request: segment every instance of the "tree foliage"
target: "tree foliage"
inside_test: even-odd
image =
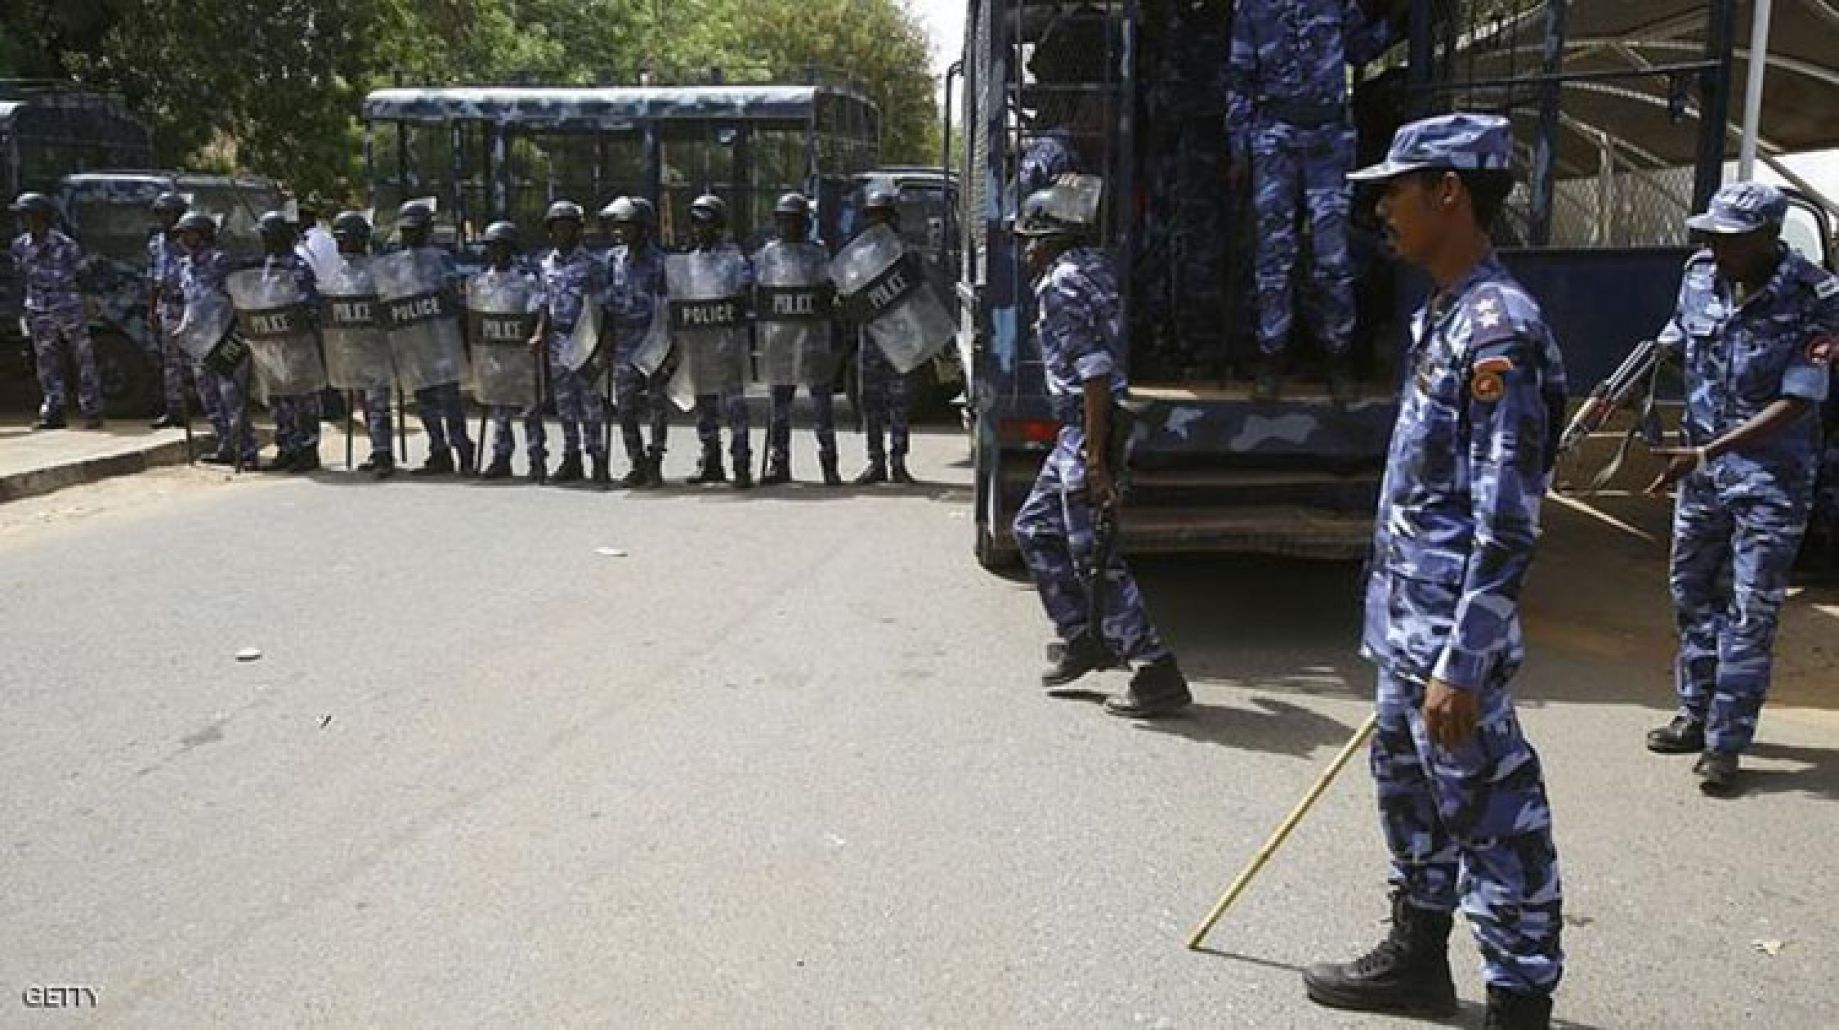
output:
[[[853,77],[881,110],[884,161],[935,160],[939,127],[925,34],[901,0],[415,0],[0,0],[0,74],[77,79],[118,92],[153,125],[161,160],[190,167],[229,164],[283,179],[298,189],[351,193],[361,172],[356,115],[365,91],[393,84],[520,83],[562,85],[635,81],[642,66],[655,70],[659,81],[706,81],[709,68],[720,67],[734,81],[804,81],[808,68]]]

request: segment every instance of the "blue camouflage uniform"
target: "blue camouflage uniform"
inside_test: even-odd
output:
[[[167,414],[176,417],[186,410],[185,391],[190,388],[196,391],[202,409],[210,420],[215,423],[216,395],[204,389],[202,367],[172,341],[172,335],[183,319],[185,303],[181,279],[186,255],[183,247],[172,234],[157,229],[148,240],[148,276],[150,289],[158,291],[157,313],[160,323],[153,334],[159,346]]]
[[[1701,447],[1741,426],[1779,399],[1796,398],[1809,402],[1804,416],[1773,436],[1717,457],[1679,482],[1674,519],[1670,582],[1681,642],[1675,670],[1680,714],[1705,724],[1708,749],[1739,754],[1750,745],[1769,684],[1773,641],[1792,566],[1806,528],[1821,450],[1819,409],[1829,393],[1830,372],[1808,356],[1814,340],[1839,332],[1839,280],[1781,244],[1781,260],[1766,285],[1739,303],[1707,250],[1697,253],[1686,266],[1675,312],[1659,336],[1659,343],[1683,357],[1687,395],[1682,431],[1685,446]],[[1780,219],[1787,202],[1774,187],[1741,182],[1719,190],[1708,213],[1689,222],[1696,230],[1721,231],[1700,219],[1751,218],[1755,228]]]
[[[636,469],[649,457],[659,461],[665,451],[669,416],[663,381],[654,382],[630,363],[652,325],[654,318],[668,297],[664,251],[648,237],[637,252],[623,245],[613,247],[607,255],[607,313],[614,335],[614,387],[622,438],[630,461]],[[648,454],[641,426],[650,424],[651,442]]]
[[[215,409],[206,404],[221,448],[239,455],[245,465],[254,465],[257,449],[246,403],[250,365],[247,357],[227,376],[208,370],[203,373],[200,390],[216,397]],[[214,243],[188,253],[183,263],[181,289],[187,308],[193,308],[214,295],[225,305],[230,304],[225,280],[237,267],[235,261]]]
[[[584,247],[578,245],[566,254],[554,249],[542,259],[540,266],[544,305],[548,315],[547,346],[553,397],[564,438],[564,460],[578,457],[584,446],[583,431],[585,426],[585,449],[592,458],[604,459],[604,408],[594,389],[592,368],[572,372],[560,365],[560,356],[568,339],[588,304],[602,304],[604,291],[604,266]]]
[[[1078,247],[1064,251],[1034,286],[1038,309],[1036,328],[1050,398],[1062,427],[1031,492],[1016,514],[1012,529],[1043,605],[1061,640],[1071,642],[1089,631],[1091,583],[1081,578],[1081,569],[1090,569],[1094,550],[1094,513],[1085,489],[1083,383],[1096,378],[1106,382],[1115,398],[1125,392],[1121,307],[1115,274],[1107,255],[1093,247]],[[1103,623],[1095,635],[1123,660],[1145,664],[1170,656],[1151,622],[1138,586],[1115,547],[1101,576],[1109,596]]]
[[[705,451],[718,450],[720,446],[720,427],[723,420],[727,422],[731,436],[730,456],[736,470],[751,468],[750,419],[744,389],[738,386],[722,394],[698,396],[695,400],[696,430],[700,445]],[[741,295],[751,295],[755,282],[754,266],[737,243],[724,239],[715,246],[716,251],[730,251],[729,259],[739,262],[740,272],[735,287]],[[751,325],[745,329],[751,338]]]
[[[424,429],[428,436],[430,455],[446,452],[450,448],[458,448],[461,468],[468,465],[475,449],[467,428],[461,385],[456,382],[415,390],[416,404]],[[444,272],[444,288],[458,295],[460,279],[452,254],[429,243],[426,248],[439,254]],[[374,422],[372,400],[377,391],[373,391],[373,396],[366,399],[367,422]],[[387,425],[387,393],[381,397],[383,416]]]
[[[1018,166],[1016,198],[1024,198],[1051,185],[1061,176],[1082,171],[1082,163],[1071,132],[1065,128],[1053,127],[1038,135],[1024,153]]]
[[[78,367],[78,409],[85,418],[99,418],[102,414],[101,388],[78,275],[85,258],[78,242],[54,228],[48,230],[42,240],[35,240],[30,232],[22,234],[11,243],[11,255],[24,287],[24,315],[34,348],[37,373],[42,393],[41,416],[61,416],[67,405],[67,390],[59,339],[67,342]]]
[[[1227,102],[1226,129],[1235,160],[1250,158],[1257,229],[1256,286],[1259,348],[1265,355],[1280,353],[1287,343],[1293,320],[1292,276],[1298,255],[1297,224],[1299,204],[1309,225],[1312,248],[1310,270],[1319,333],[1329,353],[1345,353],[1353,332],[1355,311],[1347,233],[1351,194],[1345,176],[1352,161],[1355,135],[1347,120],[1347,65],[1363,64],[1379,56],[1389,43],[1387,22],[1368,18],[1358,0],[1239,0],[1228,57],[1222,75]]]
[[[321,395],[316,391],[305,395],[275,396],[268,399],[275,426],[275,442],[280,455],[318,451],[322,413]],[[297,252],[291,250],[279,255],[265,255],[261,267],[265,278],[290,277],[305,297],[309,315],[316,316],[319,298],[314,275],[308,262]]]
[[[1539,533],[1539,507],[1548,484],[1566,394],[1562,356],[1536,302],[1491,254],[1417,312],[1378,509],[1366,600],[1361,653],[1377,666],[1377,728],[1370,753],[1394,887],[1413,907],[1448,914],[1460,902],[1482,954],[1487,984],[1519,993],[1550,994],[1562,976],[1560,876],[1540,763],[1517,720],[1508,684],[1525,657],[1518,601]],[[1388,162],[1355,178],[1382,179],[1421,167],[1509,168],[1512,130],[1505,119],[1455,114],[1408,125],[1397,133]],[[1479,722],[1471,738],[1453,750],[1431,740],[1421,711],[1431,677],[1476,696]]]

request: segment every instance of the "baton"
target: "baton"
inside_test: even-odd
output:
[[[345,423],[346,439],[345,443],[347,472],[354,470],[354,391],[348,390],[343,392],[347,408]]]
[[[1378,714],[1372,712],[1301,800],[1267,840],[1253,858],[1233,881],[1186,943],[1189,950],[1200,950],[1203,940],[1226,911],[1245,890],[1253,879],[1323,794],[1350,758],[1367,740],[1376,728]]]
[[[401,463],[406,466],[409,460],[407,437],[406,400],[403,389],[398,385],[396,389],[397,425],[397,439]],[[387,408],[387,395],[385,402]]]

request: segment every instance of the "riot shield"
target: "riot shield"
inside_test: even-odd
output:
[[[671,381],[694,396],[721,394],[741,388],[747,359],[747,330],[743,319],[745,300],[743,293],[744,259],[735,249],[668,255],[666,262],[672,342],[679,363]]]
[[[860,234],[836,256],[830,267],[845,317],[859,324],[898,372],[911,373],[951,341],[957,330],[915,255],[909,253],[896,232],[884,225],[876,225]]]
[[[665,363],[671,352],[670,313],[667,305],[660,304],[655,307],[649,328],[629,353],[627,360],[632,367],[647,376],[655,375]]]
[[[572,329],[557,339],[556,358],[558,364],[567,371],[578,373],[588,366],[598,355],[604,340],[601,306],[597,299],[590,297],[583,305],[581,313]]]
[[[234,309],[228,297],[217,293],[207,293],[193,303],[187,304],[179,325],[172,333],[174,342],[194,361],[203,362],[232,329],[234,321]]]
[[[337,390],[366,391],[390,387],[394,381],[393,362],[388,340],[380,323],[379,298],[367,258],[342,256],[320,285],[323,316],[322,332],[328,380]]]
[[[383,308],[382,320],[389,339],[399,386],[407,392],[464,381],[467,371],[456,298],[448,287],[442,253],[428,248],[414,248],[379,257],[371,263]]]
[[[318,335],[304,293],[291,273],[271,274],[263,269],[252,268],[231,273],[224,282],[236,309],[238,330],[248,345],[263,397],[287,397],[316,393],[327,385],[326,371],[319,349]]]
[[[471,342],[475,398],[482,404],[529,409],[537,403],[537,359],[527,345],[537,323],[541,299],[536,282],[524,273],[487,271],[475,276],[467,286],[468,338]]]
[[[755,309],[758,329],[761,380],[771,386],[828,386],[833,376],[831,305],[828,258],[818,244],[791,244],[777,241],[766,246],[756,257]]]

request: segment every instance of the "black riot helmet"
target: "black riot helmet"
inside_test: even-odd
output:
[[[638,224],[653,229],[657,224],[657,212],[651,201],[641,196],[633,196],[628,198],[635,210]]]
[[[647,221],[644,217],[644,213],[636,199],[628,196],[621,196],[609,203],[601,212],[601,216],[615,225],[624,224],[647,225]]]
[[[870,224],[879,223],[898,228],[899,216],[896,194],[890,189],[878,185],[867,190],[863,206],[864,219]]]
[[[790,192],[781,196],[775,204],[774,213],[776,217],[793,218],[808,218],[810,213],[810,204],[807,198],[800,193]]]
[[[282,248],[291,247],[295,238],[294,226],[283,212],[276,210],[270,210],[262,214],[257,221],[257,231],[265,246],[272,248]]]
[[[1068,205],[1060,187],[1054,186],[1033,192],[1024,200],[1014,228],[1015,235],[1031,239],[1055,239],[1074,240],[1090,235],[1090,227],[1068,214]]]
[[[427,205],[420,201],[410,201],[404,203],[398,210],[397,222],[399,229],[426,229],[432,227],[433,213]]]
[[[214,242],[217,232],[217,223],[212,217],[200,211],[193,210],[180,217],[174,227],[174,231],[180,233],[194,232],[200,234],[201,241],[205,243]]]
[[[727,225],[728,212],[726,202],[714,194],[706,194],[696,198],[692,203],[689,211],[691,220],[696,223],[710,224],[720,227]]]
[[[337,215],[332,222],[331,233],[335,239],[342,242],[348,239],[367,243],[373,232],[371,223],[363,213],[355,210],[347,210]]]
[[[516,247],[519,243],[519,232],[515,223],[503,219],[489,224],[480,238],[487,244],[501,243]]]
[[[57,209],[53,201],[46,195],[36,192],[26,192],[19,195],[11,206],[11,210],[29,225],[35,217],[42,217],[47,224],[55,221]]]
[[[152,202],[151,209],[156,215],[172,215],[176,217],[183,214],[190,206],[183,196],[175,192],[167,191],[159,194]]]
[[[559,221],[570,220],[582,225],[585,220],[584,212],[580,205],[568,200],[557,200],[549,206],[544,217],[544,226],[550,226]]]

